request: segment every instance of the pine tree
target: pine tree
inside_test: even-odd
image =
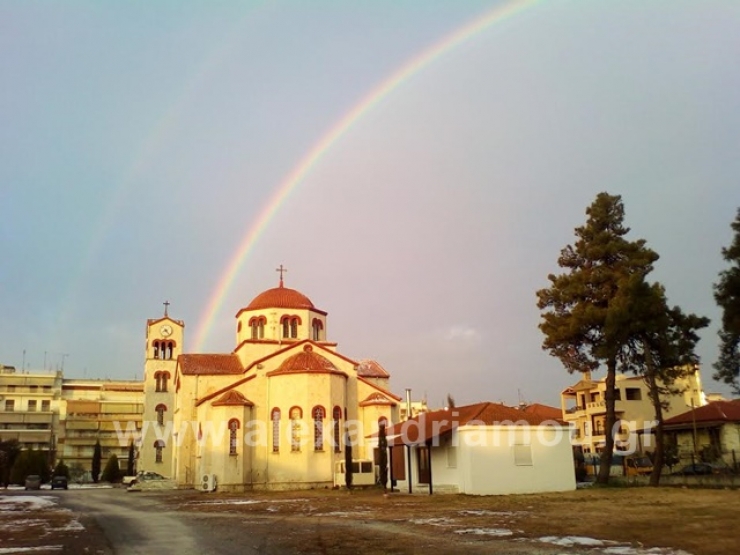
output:
[[[345,435],[345,484],[348,490],[352,488],[353,479],[352,464],[352,442],[350,436],[349,428],[348,426]]]
[[[101,446],[99,440],[95,443],[93,455],[91,470],[92,478],[94,483],[98,483],[100,475],[101,470],[102,456],[102,451]]]
[[[118,459],[116,455],[112,454],[107,461],[106,466],[103,472],[102,476],[102,480],[111,483],[117,483],[121,479],[121,475],[120,470]]]
[[[613,430],[615,422],[615,382],[618,363],[628,341],[627,330],[612,323],[625,320],[625,316],[619,313],[626,305],[613,302],[632,276],[642,279],[652,270],[652,265],[659,256],[647,247],[644,240],[629,241],[624,237],[630,230],[624,226],[624,207],[620,197],[600,192],[586,211],[588,217],[585,225],[576,229],[576,245],[568,245],[561,252],[557,264],[567,272],[557,275],[549,274],[551,286],[537,292],[539,309],[543,310],[542,321],[539,326],[545,337],[543,348],[558,358],[569,372],[590,372],[605,364],[607,372],[605,383],[605,445],[598,477],[598,483],[608,483],[614,444]]]
[[[129,445],[126,474],[128,476],[133,476],[135,473],[135,467],[134,469],[135,461],[135,453],[133,439]]]
[[[64,476],[69,479],[70,477],[70,473],[69,469],[65,463],[61,459],[53,471],[53,476]]]
[[[714,364],[715,372],[713,378],[731,385],[736,393],[740,394],[740,383],[738,379],[740,375],[740,209],[738,209],[736,218],[731,227],[735,234],[730,246],[722,249],[722,256],[731,267],[720,272],[718,283],[714,285],[714,296],[717,303],[723,312],[721,327],[719,331],[720,341],[720,353],[719,358]]]
[[[654,429],[655,447],[652,460],[654,466],[649,483],[653,486],[658,486],[665,458],[665,443],[663,429],[663,410],[669,406],[665,396],[683,393],[683,389],[677,385],[680,379],[688,377],[695,373],[699,359],[695,352],[699,337],[696,331],[709,325],[709,319],[691,314],[686,314],[678,307],[669,308],[663,286],[657,283],[652,285],[633,277],[629,286],[622,290],[616,303],[629,303],[618,313],[629,319],[621,321],[617,324],[627,331],[629,338],[626,356],[621,358],[625,368],[642,375],[648,387],[648,394],[654,410],[656,425]]]
[[[379,424],[378,440],[379,458],[379,480],[385,492],[387,491],[388,471],[388,448],[386,432],[386,420],[381,420]]]

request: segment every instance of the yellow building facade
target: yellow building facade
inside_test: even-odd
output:
[[[604,379],[592,380],[590,373],[585,373],[583,379],[561,392],[561,404],[563,420],[571,426],[573,446],[580,447],[584,454],[595,454],[602,451],[605,441],[605,424],[606,410],[605,393],[606,387]],[[655,419],[655,412],[648,394],[648,386],[642,377],[618,374],[615,381],[616,392],[615,409],[618,426],[614,435],[616,448],[635,452],[652,450],[649,433],[641,433],[651,428]],[[707,404],[703,393],[699,368],[695,367],[688,376],[677,381],[674,387],[682,393],[663,397],[667,405],[663,412],[664,420],[685,411],[693,406],[698,407]]]
[[[400,398],[389,391],[389,375],[376,361],[356,360],[341,353],[327,335],[327,312],[316,307],[306,295],[284,286],[282,279],[277,287],[262,292],[236,314],[235,346],[231,354],[183,354],[184,323],[166,316],[147,321],[144,418],[139,469],[158,472],[174,479],[180,487],[210,488],[215,480],[220,490],[287,489],[333,486],[337,464],[344,461],[348,432],[354,459],[372,459],[375,453],[365,437],[377,431],[379,421],[397,422]]]

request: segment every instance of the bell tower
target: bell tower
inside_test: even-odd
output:
[[[168,313],[170,302],[165,300],[163,317],[147,320],[146,328],[144,384],[144,409],[142,434],[137,471],[147,471],[156,472],[167,477],[172,477],[172,460],[173,446],[172,425],[174,409],[174,380],[178,356],[183,352],[184,322],[170,317]]]

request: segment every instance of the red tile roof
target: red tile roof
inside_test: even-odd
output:
[[[243,373],[244,369],[238,357],[233,354],[186,354],[178,356],[178,364],[180,371],[183,375],[216,375],[239,374]]]
[[[448,410],[440,410],[421,414],[405,422],[397,424],[387,430],[388,437],[397,436],[389,442],[395,445],[422,443],[449,432],[461,426],[470,425],[513,425],[534,426],[553,423],[552,419],[547,418],[534,414],[529,414],[516,408],[490,402],[484,402],[477,404],[453,408]]]
[[[270,308],[309,309],[315,309],[314,305],[308,297],[296,290],[282,286],[269,289],[256,296],[244,310],[254,310]]]
[[[549,406],[537,403],[527,405],[522,409],[525,413],[537,415],[549,419],[563,421],[563,417],[562,410],[559,408]]]
[[[732,422],[740,422],[740,399],[728,401],[715,401],[703,406],[692,409],[668,419],[663,424],[666,429],[672,428],[677,429],[693,426],[694,422],[705,425],[710,424],[718,424]]]
[[[325,357],[314,352],[312,344],[305,344],[302,351],[284,360],[277,369],[267,373],[268,377],[276,375],[295,373],[327,373],[338,374],[347,377],[347,374],[338,369],[330,360]]]
[[[359,376],[367,378],[387,378],[391,376],[379,363],[373,360],[361,360],[357,367],[357,371]]]
[[[212,403],[212,406],[248,406],[253,407],[254,403],[248,400],[244,395],[239,392],[234,390],[230,390],[225,393],[218,399]]]

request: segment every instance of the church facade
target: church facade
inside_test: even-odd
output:
[[[374,360],[355,360],[341,353],[327,335],[327,312],[318,309],[306,295],[284,286],[282,275],[278,286],[258,294],[248,305],[237,312],[235,349],[230,353],[206,354],[183,352],[184,322],[170,318],[166,310],[163,318],[147,320],[146,341],[144,418],[138,468],[172,477],[180,487],[205,488],[208,480],[216,478],[219,490],[290,489],[333,486],[336,471],[344,459],[349,439],[352,459],[372,460],[375,453],[368,437],[377,430],[381,419],[391,424],[398,422],[400,398],[389,391],[389,374]]]

